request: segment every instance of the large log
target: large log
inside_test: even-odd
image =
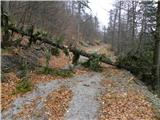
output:
[[[7,25],[7,29],[12,31],[12,33],[15,32],[22,35],[23,36],[28,36],[30,37],[29,41],[30,39],[30,43],[29,44],[33,43],[31,42],[36,42],[38,40],[42,42],[42,43],[46,43],[50,45],[58,48],[63,50],[64,51],[69,51],[76,55],[78,54],[85,57],[90,58],[101,57],[100,61],[107,64],[118,67],[119,68],[123,68],[130,71],[131,68],[128,66],[119,65],[114,63],[105,56],[102,57],[102,55],[94,54],[88,53],[82,50],[75,48],[71,47],[67,47],[63,45],[58,44],[52,41],[54,41],[54,40],[50,38],[37,36],[36,34],[33,34],[33,29],[34,31],[33,25],[29,31],[25,31],[21,29],[19,29],[15,27],[11,24],[9,25]],[[9,15],[4,14],[2,10],[2,15],[0,16],[4,16],[8,18],[6,19],[1,19],[6,21],[8,22],[9,21],[8,16]],[[6,26],[2,24],[2,27],[6,27]]]
[[[29,34],[29,33],[15,27],[11,26],[9,26],[11,27],[7,28],[13,32],[15,32],[24,36],[28,36],[35,40],[38,40],[42,42],[42,43],[46,43],[52,46],[56,47],[60,49],[69,51],[73,53],[73,54],[76,53],[80,55],[88,58],[93,58],[100,57],[103,55],[99,54],[88,53],[82,50],[76,48],[64,46],[65,45],[56,44],[58,43],[53,42],[54,40],[50,38],[44,37],[40,37],[33,34]],[[99,60],[102,62],[110,65],[115,66],[119,68],[123,68],[129,70],[130,70],[130,67],[120,65],[116,64],[111,61],[105,56],[104,55],[102,59]]]
[[[85,52],[85,51],[75,48],[71,47],[66,47],[68,46],[61,45],[52,41],[55,41],[51,38],[43,37],[45,38],[37,36],[33,34],[34,35],[30,35],[29,33],[15,27],[11,26],[10,25],[9,30],[10,30],[14,32],[18,33],[24,36],[28,36],[33,38],[34,40],[38,40],[44,43],[46,43],[53,46],[63,50],[65,49],[71,51],[69,52],[77,53],[83,56],[90,58],[91,57],[95,57],[94,54]],[[112,62],[110,62],[105,59],[103,59],[102,62],[109,64],[113,65],[112,64]]]

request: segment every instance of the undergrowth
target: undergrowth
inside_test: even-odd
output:
[[[28,78],[24,78],[18,82],[16,86],[16,91],[14,92],[19,93],[25,93],[32,90],[32,85],[31,81],[28,80]]]
[[[153,56],[153,52],[147,49],[142,51],[137,52],[137,50],[133,50],[129,52],[126,56],[119,56],[117,60],[117,64],[120,65],[127,66],[133,74],[134,74],[140,79],[148,85],[153,85],[154,83],[153,77],[152,74],[153,58],[152,60]]]
[[[86,61],[87,62],[82,63],[83,66],[97,72],[101,72],[102,71],[102,67],[101,67],[98,59],[90,59]]]
[[[86,62],[82,63],[82,67],[83,66],[97,72],[101,72],[102,70],[101,64],[100,61],[102,59],[101,56],[97,56],[95,53],[95,57],[93,57],[89,58]]]
[[[38,72],[38,73],[43,74],[49,74],[55,76],[68,77],[72,77],[73,75],[73,71],[69,70],[60,70],[47,67],[42,67]]]
[[[28,72],[29,70],[27,63],[23,63],[23,65],[21,67],[21,71],[20,75],[19,75],[21,80],[17,83],[16,88],[15,94],[16,93],[25,93],[32,90],[32,84],[29,78]]]
[[[1,54],[8,53],[12,53],[14,51],[10,48],[4,48],[6,49],[1,49]]]

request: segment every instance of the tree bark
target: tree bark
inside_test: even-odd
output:
[[[114,20],[113,27],[112,40],[112,49],[114,49],[114,45],[115,37],[115,30],[117,17],[118,10],[117,8],[115,13]]]
[[[135,45],[135,18],[136,20],[135,12],[136,6],[135,5],[135,1],[132,1],[132,12],[133,16],[132,20],[133,18],[132,23],[132,37],[133,45]]]
[[[158,1],[158,6],[156,19],[157,23],[156,26],[155,41],[154,53],[153,62],[154,68],[153,72],[155,72],[153,74],[155,75],[155,79],[158,87],[158,93],[160,96],[160,1]]]
[[[10,13],[9,12],[9,1],[2,1],[2,26],[4,26],[4,30],[3,28],[4,32],[2,35],[2,39],[1,44],[2,48],[9,47],[10,45],[10,40],[9,42],[10,38],[10,34],[8,30],[8,24],[9,24],[8,22],[9,20],[8,21],[9,17],[8,17]]]
[[[77,42],[78,42],[79,42],[80,36],[80,23],[81,19],[80,21],[81,17],[81,4],[82,3],[78,2],[78,18],[77,31],[77,41],[75,40],[75,46],[77,46]]]
[[[119,1],[119,16],[118,23],[119,21],[118,28],[118,40],[117,38],[118,42],[118,48],[117,53],[120,53],[121,51],[121,46],[120,45],[121,41],[120,43],[121,35],[121,9],[122,1]]]

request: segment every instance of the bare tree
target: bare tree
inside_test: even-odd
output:
[[[120,45],[121,41],[120,43],[121,35],[121,13],[122,1],[119,1],[119,9],[118,22],[118,36],[117,43],[118,41],[117,46],[117,52],[120,53],[120,48],[121,50],[120,46],[121,47]]]
[[[160,1],[158,1],[158,5],[156,21],[157,22],[156,27],[155,39],[154,54],[153,61],[154,69],[154,73],[152,74],[155,74],[155,78],[157,82],[158,89],[159,93],[158,91],[159,95],[160,95]]]

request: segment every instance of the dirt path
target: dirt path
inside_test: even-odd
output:
[[[127,112],[132,108],[138,111],[139,105],[142,105],[142,111],[145,115],[140,118],[135,118],[138,115],[137,111],[133,120],[139,120],[143,119],[150,120],[157,120],[155,119],[150,119],[155,116],[151,108],[152,104],[159,107],[158,109],[160,110],[160,100],[155,96],[147,90],[146,86],[135,84],[134,80],[134,76],[127,71],[121,70],[116,69],[111,66],[106,65],[104,73],[90,72],[86,74],[75,76],[71,78],[65,79],[59,79],[51,81],[36,84],[33,91],[15,99],[12,103],[10,108],[2,112],[2,119],[5,120],[64,120],[99,120],[97,119],[104,120],[106,119],[111,120],[124,120],[126,113],[128,116],[133,113],[134,115],[134,111]],[[73,95],[70,95],[70,97],[61,96],[58,98],[54,98],[57,93],[54,94],[53,99],[49,97],[51,93],[62,87],[60,86],[64,86],[71,91]],[[54,101],[54,103],[51,103],[50,106],[53,104],[57,106],[55,107],[51,107],[52,112],[47,111],[46,104],[46,100]],[[98,52],[103,49],[104,45],[87,49],[90,52]],[[57,107],[63,107],[61,106],[65,107],[62,109],[62,113],[55,118],[50,118],[49,115],[53,117],[53,113],[58,114],[56,108]],[[142,94],[133,95],[138,98],[135,99],[128,99],[133,97],[129,96],[131,90],[136,91]],[[62,105],[60,101],[56,101],[66,99],[68,98],[70,99],[65,106]],[[125,108],[125,112],[118,114],[116,110],[121,110],[121,108]],[[118,108],[119,104],[121,105],[123,103],[131,105],[126,107],[124,106]],[[113,100],[118,100],[122,96],[122,103],[116,102]],[[139,99],[143,94],[147,96],[147,101],[146,97]],[[87,58],[81,57],[80,60],[83,61]],[[112,101],[114,102],[113,105],[118,107],[112,108]],[[138,101],[133,105],[131,104],[135,102],[133,101]],[[111,99],[113,94],[114,98],[115,99]],[[58,93],[60,96],[62,93]],[[108,103],[110,103],[110,108],[108,104]],[[145,111],[146,108],[149,111]],[[148,115],[150,118],[147,119]],[[127,120],[131,120],[129,119],[125,118]],[[147,102],[152,101],[154,102]]]
[[[25,119],[29,117],[31,120],[38,120],[36,119],[45,120],[46,118],[46,114],[48,113],[42,112],[44,113],[37,117],[35,113],[37,113],[41,111],[44,106],[44,103],[47,98],[48,95],[55,90],[61,86],[66,86],[72,90],[73,92],[73,98],[70,103],[68,111],[65,115],[65,120],[75,120],[75,118],[79,120],[83,120],[86,119],[86,120],[95,118],[95,115],[96,117],[99,106],[99,104],[97,100],[96,102],[96,97],[101,93],[101,89],[100,82],[102,78],[102,75],[98,73],[91,72],[91,73],[84,75],[78,76],[65,80],[56,80],[44,83],[38,84],[36,85],[34,90],[30,93],[16,99],[13,103],[11,107],[6,111],[2,112],[2,119],[7,120],[11,120],[14,118],[17,120],[27,120]],[[28,105],[32,105],[33,102],[35,102],[31,113],[26,114],[26,116],[23,114],[22,116],[18,114],[22,111],[26,110],[24,106]],[[18,115],[18,119],[17,116],[17,114]]]
[[[74,95],[67,113],[65,115],[64,120],[95,120],[97,118],[98,114],[97,115],[100,105],[96,98],[99,96],[102,91],[102,88],[100,84],[101,79],[103,78],[101,74],[95,73],[91,73],[86,76],[81,76],[79,80],[81,81],[71,89],[74,93]]]
[[[8,109],[4,111],[2,111],[2,119],[7,120],[15,119],[18,120],[29,119],[34,120],[38,119],[43,120],[48,119],[47,117],[47,113],[43,112],[42,111],[43,114],[38,115],[38,118],[36,114],[43,110],[44,112],[45,100],[46,102],[48,98],[48,95],[57,89],[62,86],[66,86],[72,90],[73,94],[73,98],[69,106],[68,112],[64,115],[64,119],[68,120],[77,118],[78,119],[94,119],[97,114],[98,109],[100,105],[98,101],[96,99],[98,94],[99,96],[101,92],[101,89],[100,82],[103,77],[103,75],[98,73],[92,72],[89,73],[85,75],[76,76],[72,78],[64,80],[55,80],[43,83],[37,84],[35,86],[33,91],[15,99],[12,103],[11,107]],[[96,47],[89,50],[96,53],[102,46],[100,47]],[[81,56],[80,61],[83,61],[87,59]],[[26,110],[26,105],[30,107],[27,107],[28,110]],[[32,111],[33,112],[28,112],[28,111]],[[24,112],[27,111],[27,113]]]

